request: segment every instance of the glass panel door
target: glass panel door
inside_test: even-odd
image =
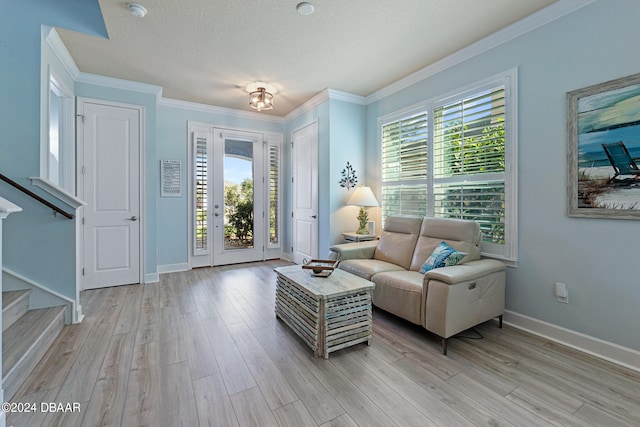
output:
[[[240,140],[224,139],[224,250],[242,250],[254,248],[254,207],[253,142]]]
[[[261,134],[245,132],[226,132],[217,128],[214,132],[214,150],[215,166],[213,176],[214,205],[213,203],[214,241],[213,265],[219,265],[262,260],[264,256],[264,236],[265,234],[263,169],[264,155],[263,138]]]

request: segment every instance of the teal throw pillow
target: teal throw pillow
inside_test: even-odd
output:
[[[461,261],[467,254],[456,250],[448,245],[443,241],[435,248],[433,252],[425,262],[421,268],[419,273],[423,274],[433,269],[442,267],[455,265]]]
[[[445,261],[445,266],[452,266],[457,264],[468,254],[464,252],[454,251]]]

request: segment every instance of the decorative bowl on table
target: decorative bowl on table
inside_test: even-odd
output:
[[[302,269],[310,270],[310,274],[317,277],[326,277],[330,276],[335,269],[338,261],[332,260],[312,260],[302,265]]]

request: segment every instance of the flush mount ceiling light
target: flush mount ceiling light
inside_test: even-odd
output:
[[[269,110],[273,108],[273,95],[265,90],[267,89],[258,86],[257,90],[250,93],[250,100],[249,105],[258,111]]]
[[[273,94],[276,90],[266,83],[262,82],[255,82],[247,86],[246,90],[249,94],[250,101],[249,102],[250,107],[258,111],[269,110],[273,109]]]
[[[139,4],[135,3],[128,3],[127,6],[128,10],[130,11],[132,15],[136,17],[140,17],[140,18],[145,16],[147,12],[146,8]]]
[[[298,4],[296,8],[299,14],[306,16],[311,15],[314,11],[314,6],[310,3],[306,2],[302,2]]]

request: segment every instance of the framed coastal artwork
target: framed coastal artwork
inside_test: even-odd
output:
[[[640,73],[567,93],[568,117],[568,216],[579,217],[611,218],[622,219],[640,219]]]

